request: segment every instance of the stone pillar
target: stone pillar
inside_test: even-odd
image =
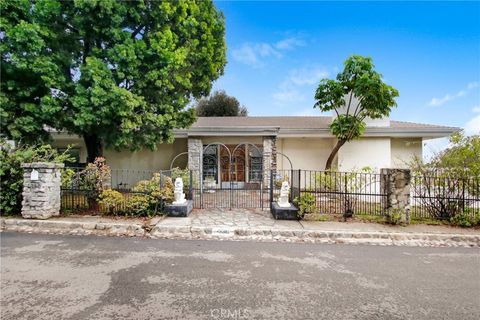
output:
[[[188,169],[192,171],[194,176],[198,177],[202,177],[203,152],[203,144],[201,139],[193,138],[188,138]],[[201,179],[197,180],[197,181],[201,182]]]
[[[394,223],[408,224],[410,221],[410,214],[409,216],[410,205],[411,171],[408,169],[397,169],[381,168],[381,190],[385,197],[383,197],[386,214],[390,221]]]
[[[32,163],[25,163],[21,165],[24,170],[23,188],[22,215],[25,218],[46,219],[52,216],[57,216],[60,214],[61,200],[61,170],[64,166],[64,164],[57,163],[36,162]]]
[[[277,164],[276,157],[277,159],[276,146],[276,136],[267,136],[263,138],[263,161],[264,181],[264,185],[269,187],[270,183],[270,170],[277,170]]]

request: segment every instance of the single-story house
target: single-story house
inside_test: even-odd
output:
[[[230,181],[247,182],[257,179],[262,170],[275,168],[279,170],[295,169],[314,170],[323,170],[327,159],[336,141],[330,132],[329,127],[332,117],[324,116],[253,116],[249,117],[200,117],[192,127],[175,131],[175,141],[171,144],[159,144],[156,151],[144,150],[138,152],[105,150],[103,155],[112,169],[159,170],[166,170],[172,167],[188,168],[199,171],[203,176],[212,178],[219,184]],[[460,129],[455,127],[414,123],[383,119],[379,120],[367,120],[367,129],[360,139],[346,143],[339,151],[333,165],[341,171],[349,171],[367,166],[374,169],[400,167],[405,167],[414,156],[422,157],[424,140],[445,137]],[[86,162],[87,153],[85,145],[81,137],[58,132],[53,134],[54,146],[60,149],[73,144],[78,163]]]

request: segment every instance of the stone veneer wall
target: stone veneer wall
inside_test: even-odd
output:
[[[386,195],[384,204],[387,215],[390,215],[396,213],[400,215],[400,223],[409,223],[410,217],[409,218],[410,202],[411,176],[411,171],[408,169],[395,169],[383,168],[381,171],[381,191]]]
[[[22,215],[25,218],[46,219],[53,216],[57,216],[60,214],[61,200],[61,170],[65,164],[38,162],[32,163],[25,163],[21,165],[24,170],[23,188]],[[32,170],[38,171],[38,179],[33,181],[31,178]]]
[[[200,173],[202,169],[203,149],[202,139],[191,138],[188,138],[188,168],[193,171]]]
[[[264,181],[264,185],[269,187],[270,183],[270,170],[276,170],[277,166],[277,160],[276,162],[277,157],[276,148],[276,137],[272,136],[263,137],[263,159]]]

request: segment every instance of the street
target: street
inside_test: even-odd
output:
[[[380,246],[303,244],[253,242],[175,240],[157,240],[142,238],[125,238],[86,236],[54,236],[3,232],[1,236],[1,319],[338,319],[480,319],[480,253],[478,248],[432,248]]]

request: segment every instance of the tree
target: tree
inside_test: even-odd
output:
[[[341,73],[337,74],[336,80],[326,79],[322,79],[316,91],[315,96],[316,101],[314,107],[319,109],[323,112],[335,111],[336,116],[330,125],[330,132],[338,139],[328,158],[325,166],[325,170],[330,170],[334,159],[341,147],[347,142],[362,136],[365,130],[365,124],[364,120],[367,118],[376,119],[389,116],[392,107],[396,107],[395,97],[399,96],[397,90],[383,82],[382,75],[376,72],[371,58],[353,55],[344,62],[344,69]]]
[[[248,109],[244,106],[240,106],[239,101],[235,97],[227,95],[224,90],[219,90],[221,91],[216,91],[208,97],[199,99],[196,104],[196,115],[206,117],[239,116],[248,116]]]
[[[135,150],[144,147],[155,149],[157,142],[173,142],[173,129],[188,127],[195,121],[194,111],[185,109],[192,97],[197,98],[209,93],[213,81],[222,74],[226,63],[225,26],[223,16],[210,1],[64,1],[58,0],[28,1],[3,0],[0,5],[1,70],[0,123],[4,135],[15,140],[30,143],[49,138],[49,129],[53,128],[82,136],[87,146],[89,163],[102,154],[104,147]]]
[[[434,155],[429,165],[439,170],[444,170],[455,171],[460,174],[480,178],[480,135],[465,136],[462,132],[455,132],[450,138],[450,146],[446,149]]]

